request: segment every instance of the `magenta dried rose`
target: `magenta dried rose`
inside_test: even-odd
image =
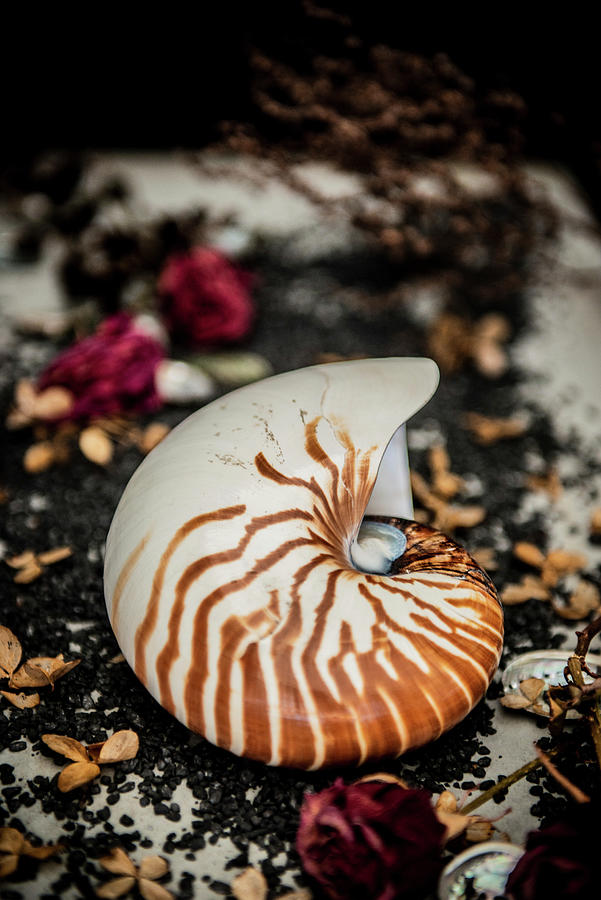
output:
[[[197,247],[188,252],[176,254],[169,258],[160,276],[158,287],[162,303],[161,310],[166,324],[170,332],[177,340],[192,346],[207,346],[241,340],[250,332],[254,316],[254,306],[249,290],[252,279],[251,274],[235,266],[218,250],[204,247]]]
[[[360,782],[346,786],[341,779],[337,779],[333,786],[313,795],[305,795],[297,838],[297,847],[305,871],[318,881],[332,900],[395,900],[424,897],[435,885],[442,866],[441,853],[446,829],[434,814],[427,791],[403,787],[399,784],[374,781]]]
[[[526,851],[510,874],[505,889],[507,896],[515,900],[548,900],[552,898],[586,898],[590,900],[601,892],[601,854],[599,850],[599,819],[597,807],[590,803],[581,803],[572,808],[561,821],[551,826],[529,833],[526,845]]]
[[[57,385],[67,388],[74,397],[73,405],[64,419],[81,420],[111,415],[148,412],[157,409],[162,403],[155,385],[156,370],[165,353],[160,342],[137,327],[132,317],[125,313],[119,313],[104,320],[94,334],[79,341],[58,355],[43,372],[38,382],[39,391]]]

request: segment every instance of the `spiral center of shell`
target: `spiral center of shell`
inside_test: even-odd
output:
[[[363,521],[356,538],[350,548],[351,561],[356,568],[363,572],[375,574],[388,574],[394,561],[404,554],[407,543],[404,533],[394,526],[379,522],[369,521]]]

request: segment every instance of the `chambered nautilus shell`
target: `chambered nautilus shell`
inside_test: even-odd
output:
[[[403,423],[429,399],[438,383],[438,370],[431,360],[392,358],[319,365],[265,379],[216,400],[181,423],[139,466],[122,496],[107,539],[104,590],[111,622],[123,653],[151,694],[183,723],[220,747],[270,764],[314,768],[331,764],[358,764],[367,759],[398,754],[432,740],[462,719],[482,696],[497,665],[502,643],[502,612],[490,580],[458,545],[434,530],[413,521]]]

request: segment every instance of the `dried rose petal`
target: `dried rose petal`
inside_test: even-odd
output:
[[[35,560],[19,570],[13,579],[14,582],[20,584],[28,584],[37,579],[43,573],[43,568],[38,564],[37,560]]]
[[[18,639],[11,630],[4,626],[0,626],[0,678],[6,678],[10,677],[18,665],[21,658],[22,652],[21,644]]]
[[[15,688],[32,687],[39,687],[53,685],[57,680],[65,675],[79,664],[82,660],[65,661],[62,653],[56,657],[35,657],[26,661],[23,665],[11,678],[10,686]]]
[[[252,277],[249,273],[235,266],[218,250],[205,247],[197,247],[187,252],[173,255],[167,262],[161,274],[158,285],[162,301],[162,313],[170,333],[180,341],[193,346],[207,346],[240,340],[249,334],[254,317],[254,306],[249,290]]]
[[[297,847],[305,870],[320,883],[327,895],[335,900],[348,900],[352,897],[395,898],[422,897],[434,886],[441,867],[441,852],[446,830],[433,811],[427,792],[379,782],[366,782],[345,786],[340,778],[334,785],[317,794],[305,796],[297,838]]]
[[[136,876],[136,867],[121,847],[114,847],[110,852],[110,854],[99,859],[100,865],[108,871],[114,874],[127,875]]]
[[[79,341],[56,357],[41,375],[38,387],[42,390],[54,384],[69,389],[75,400],[67,415],[71,420],[80,421],[123,413],[127,414],[149,412],[158,409],[161,403],[155,384],[155,370],[164,354],[161,344],[138,327],[132,317],[126,313],[120,313],[104,320],[93,335]]]
[[[134,758],[139,750],[139,739],[137,734],[131,730],[122,730],[115,733],[105,741],[95,744],[89,745],[87,749],[92,759],[102,764],[110,764]]]
[[[0,694],[6,698],[14,707],[21,709],[32,708],[40,704],[40,698],[38,693],[27,694],[23,693],[16,693],[8,691],[0,691]]]
[[[153,881],[140,877],[138,883],[138,888],[144,900],[174,900],[173,894],[165,887]]]
[[[39,563],[43,565],[50,565],[67,558],[71,556],[73,551],[69,546],[63,546],[38,554],[37,558]]]
[[[522,541],[515,544],[513,548],[513,552],[516,557],[527,564],[539,569],[543,567],[545,560],[545,556],[540,549],[531,543]]]
[[[169,870],[169,865],[165,859],[159,856],[147,856],[142,861],[139,867],[138,872],[140,878],[144,878],[152,880],[156,880],[164,876]]]
[[[52,734],[43,734],[40,739],[52,750],[74,761],[89,762],[88,754],[83,744],[76,740],[67,736]]]
[[[58,780],[58,788],[63,793],[69,792],[82,786],[92,780],[100,774],[100,768],[94,762],[74,762],[67,766],[60,774]]]
[[[44,441],[30,446],[23,457],[23,465],[26,472],[33,474],[37,474],[47,470],[51,467],[55,460],[55,451],[52,443],[48,441]]]
[[[146,455],[163,440],[170,431],[170,427],[164,423],[156,422],[149,425],[144,431],[137,442],[140,450]]]
[[[112,880],[102,885],[96,889],[96,896],[108,900],[113,900],[129,893],[136,883],[136,878],[133,876],[125,876]]]
[[[230,886],[231,892],[237,900],[263,900],[267,897],[268,887],[267,882],[262,872],[253,867],[248,867],[240,874],[233,879]]]
[[[101,429],[96,426],[91,426],[81,431],[79,439],[79,447],[84,456],[91,461],[99,465],[106,466],[111,460],[113,456],[113,446],[112,442],[106,433]]]

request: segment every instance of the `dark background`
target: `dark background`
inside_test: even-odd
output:
[[[195,8],[164,4],[156,8],[141,7],[138,11],[103,5],[69,13],[22,8],[5,16],[3,53],[0,62],[4,99],[4,128],[0,158],[5,159],[49,148],[167,149],[177,147],[199,148],[219,137],[219,121],[251,118],[249,47],[255,44],[284,60],[299,63],[312,52],[327,51],[329,39],[339,30],[335,23],[307,17],[299,0],[285,0],[279,3],[202,4]],[[430,8],[405,10],[397,4],[330,2],[329,7],[352,16],[354,31],[368,43],[380,42],[428,55],[443,51],[483,90],[509,88],[523,96],[529,112],[523,124],[525,156],[563,161],[580,179],[598,213],[601,209],[601,129],[598,111],[599,67],[593,25],[576,10],[542,16],[539,25],[528,24],[519,5],[489,10],[485,18],[475,13],[463,16],[455,9],[446,13]]]

